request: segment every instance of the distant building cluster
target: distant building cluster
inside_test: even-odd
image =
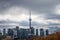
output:
[[[35,28],[31,27],[31,21],[33,20],[31,19],[31,11],[29,15],[30,15],[30,18],[29,18],[29,28],[28,29],[24,29],[24,28],[19,28],[19,26],[16,26],[16,28],[11,29],[9,28],[6,33],[6,29],[3,29],[3,34],[4,36],[11,36],[12,38],[28,38],[32,36],[45,36],[45,35],[48,35],[49,33],[48,30],[46,30],[44,31],[44,29],[42,28],[38,32],[38,29],[34,30]],[[2,33],[0,33],[0,35],[2,35]],[[36,31],[36,34],[35,34]],[[40,33],[39,32],[40,31]],[[39,34],[40,34],[40,35]]]
[[[39,36],[38,31],[38,29],[36,29],[36,35],[35,34],[35,32],[33,27],[27,29],[21,28],[18,27],[20,26],[16,26],[16,28],[10,29],[7,30],[7,34],[6,32],[6,29],[3,29],[3,33],[4,36],[11,36],[13,38],[27,38],[31,36],[38,36]],[[48,35],[49,34],[48,30],[45,30],[45,33],[44,30],[45,29],[40,29],[40,36],[45,36],[45,34]],[[0,33],[1,36],[2,34],[2,33]]]

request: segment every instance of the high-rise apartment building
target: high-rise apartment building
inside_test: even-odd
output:
[[[44,30],[42,29],[40,29],[40,36],[44,36]]]

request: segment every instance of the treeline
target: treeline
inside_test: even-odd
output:
[[[44,37],[36,36],[31,37],[29,40],[60,40],[60,32],[56,32],[55,34],[52,34]]]

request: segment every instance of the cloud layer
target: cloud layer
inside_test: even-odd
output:
[[[39,26],[47,27],[45,26],[49,27],[52,26],[50,27],[55,26],[53,27],[58,26],[59,28],[60,24],[60,0],[0,0],[0,25],[3,24],[4,25],[5,22],[7,26],[8,25],[14,23],[12,24],[16,25],[14,24],[19,24],[21,26],[25,26],[23,27],[28,26],[29,22],[29,10],[31,10],[32,16],[32,26],[35,27],[41,27]],[[5,26],[1,27],[3,28]],[[9,23],[10,24],[8,24],[8,23]]]

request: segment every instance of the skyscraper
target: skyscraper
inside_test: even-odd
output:
[[[17,38],[17,32],[15,27],[13,30],[13,38]]]
[[[8,29],[8,36],[14,37],[13,36],[13,30],[12,29]]]
[[[0,29],[0,36],[2,36],[2,31]]]
[[[34,33],[34,29],[35,28],[31,27],[31,34],[33,37]]]
[[[0,36],[2,36],[2,33],[0,31]]]
[[[44,30],[42,29],[40,29],[40,36],[44,36]]]
[[[3,32],[4,37],[6,34],[6,29],[4,27]]]
[[[36,36],[38,36],[38,29],[36,29]]]
[[[29,35],[30,31],[29,29],[20,29],[20,34],[21,38],[27,38],[31,35]]]
[[[49,34],[48,29],[46,31],[46,36]]]
[[[20,37],[20,33],[19,26],[16,26],[17,36],[19,39]]]

